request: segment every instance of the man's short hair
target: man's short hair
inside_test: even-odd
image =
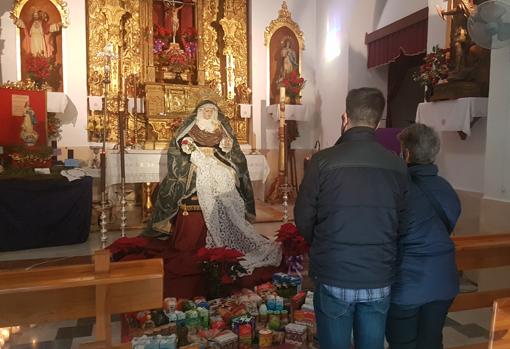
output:
[[[409,162],[419,164],[429,164],[433,163],[440,149],[440,141],[437,132],[432,128],[423,124],[417,123],[406,128],[401,132],[399,133],[398,137],[401,142],[403,151],[406,148],[410,154]]]
[[[364,125],[377,127],[382,117],[385,106],[385,98],[381,91],[375,88],[369,88],[366,87],[362,88],[350,90],[346,99],[346,111],[349,119],[353,125]]]

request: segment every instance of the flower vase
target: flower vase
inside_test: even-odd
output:
[[[427,85],[426,85],[425,89],[425,93],[424,98],[426,102],[430,102],[431,99],[433,95],[434,91],[433,85],[429,85],[431,84]]]
[[[216,277],[207,276],[206,279],[206,289],[207,299],[209,300],[226,297],[228,296],[231,290],[229,286],[222,283],[220,279]]]
[[[42,89],[44,84],[45,84],[45,81],[37,79],[33,79],[34,82],[36,87],[39,89]]]
[[[297,95],[295,96],[291,96],[291,104],[296,105],[300,105],[301,103],[301,96]]]
[[[206,290],[207,300],[215,299],[224,297],[228,295],[228,285],[222,283],[222,265],[219,263],[211,263],[206,266],[205,270]]]
[[[175,79],[174,77],[175,82],[179,83],[183,82],[183,77],[182,79],[181,73],[180,71],[176,71],[175,74]]]

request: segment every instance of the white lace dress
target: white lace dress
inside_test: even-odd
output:
[[[254,268],[266,266],[279,266],[282,258],[280,246],[257,233],[251,223],[245,219],[245,204],[236,188],[236,171],[221,162],[212,155],[207,155],[200,150],[194,150],[191,155],[191,161],[196,167],[196,186],[199,203],[208,229],[206,240],[206,247],[226,247],[235,249],[245,254],[244,259],[240,264],[251,274]]]

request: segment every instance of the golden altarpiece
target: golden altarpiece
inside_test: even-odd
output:
[[[173,132],[184,117],[188,116],[202,98],[216,101],[228,118],[240,142],[245,144],[248,140],[249,128],[247,119],[240,118],[238,103],[250,103],[248,48],[248,0],[87,0],[88,90],[90,96],[103,96],[107,87],[107,139],[116,143],[118,136],[117,115],[129,110],[127,125],[127,143],[142,145],[147,149],[159,149],[167,146]],[[89,141],[98,141],[101,137],[103,111],[91,112],[88,121]],[[107,84],[104,80],[105,60],[101,53],[108,43],[116,55],[107,68],[111,77]],[[137,107],[137,103],[144,103],[144,109]]]

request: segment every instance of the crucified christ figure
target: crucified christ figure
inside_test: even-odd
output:
[[[173,43],[177,42],[176,41],[176,36],[179,29],[180,24],[178,15],[180,11],[184,6],[184,4],[179,5],[181,6],[176,6],[174,1],[172,4],[171,14],[172,12],[172,17]]]

